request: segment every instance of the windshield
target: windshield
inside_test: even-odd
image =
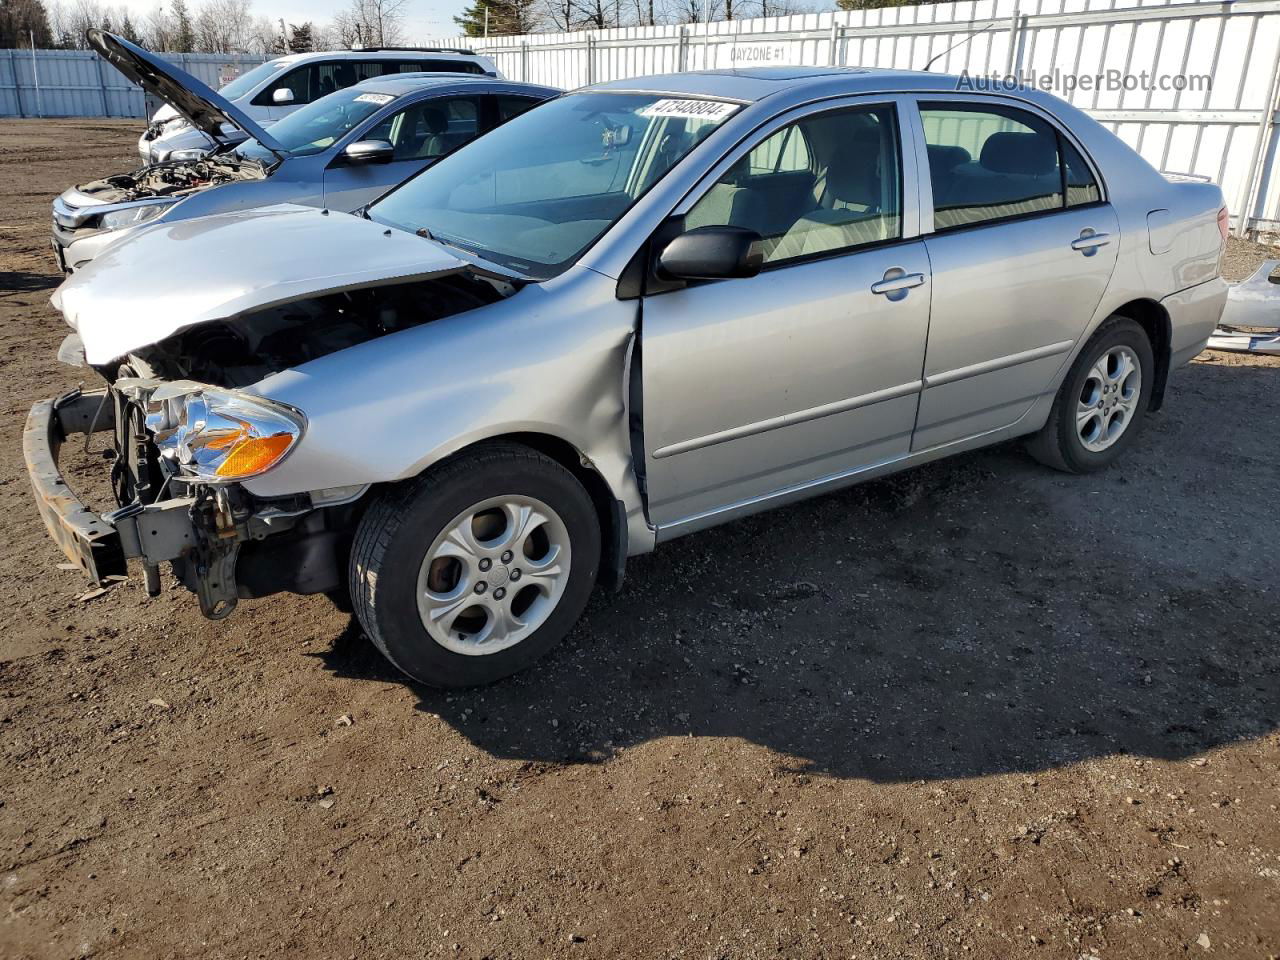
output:
[[[283,68],[284,64],[279,61],[268,61],[243,74],[221,87],[218,91],[225,99],[233,101],[243,96],[254,88],[258,83]]]
[[[722,101],[675,99],[652,94],[582,93],[565,96],[532,109],[446,157],[369,208],[370,218],[412,232],[426,230],[432,238],[470,251],[536,279],[550,278],[569,266],[673,166],[739,107]]]
[[[331,146],[362,121],[396,98],[391,95],[365,91],[352,87],[326,96],[296,110],[270,127],[270,135],[292,156],[304,156],[319,153]],[[268,156],[268,152],[254,140],[237,149],[242,155],[258,159]]]

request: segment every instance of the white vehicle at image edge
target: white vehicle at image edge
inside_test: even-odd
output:
[[[219,88],[217,92],[257,125],[267,127],[308,103],[367,79],[411,72],[454,72],[501,77],[492,60],[466,49],[429,47],[419,48],[380,47],[374,48],[292,54],[261,63]],[[169,103],[157,110],[138,142],[138,152],[144,164],[201,158],[218,146],[218,140],[230,138],[237,142],[245,137],[243,131],[229,124],[216,139],[194,125]]]
[[[282,591],[325,592],[346,603],[391,662],[418,680],[447,687],[492,681],[532,662],[572,628],[596,583],[618,585],[626,559],[682,534],[947,455],[1021,436],[1043,463],[1077,474],[1105,467],[1134,443],[1144,418],[1163,401],[1169,372],[1201,351],[1228,293],[1219,271],[1227,214],[1215,185],[1168,181],[1101,125],[1047,93],[957,94],[954,77],[846,69],[769,68],[653,77],[600,84],[545,102],[448,156],[355,216],[284,206],[159,225],[111,247],[57,290],[53,302],[76,332],[60,353],[92,365],[108,387],[36,403],[28,419],[25,450],[42,517],[65,553],[97,580],[138,559],[152,593],[167,562],[210,617],[226,616],[241,599]],[[116,510],[98,514],[69,493],[56,466],[61,442],[80,431],[113,433]]]

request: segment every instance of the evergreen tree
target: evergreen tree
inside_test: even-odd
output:
[[[536,25],[535,0],[473,0],[472,5],[464,9],[462,15],[452,18],[468,37],[480,37],[485,35],[487,10],[488,14],[488,35],[511,35],[532,33]]]
[[[54,44],[45,8],[39,0],[0,0],[0,49],[9,48],[31,47],[33,42],[36,48],[48,48]]]
[[[191,16],[184,0],[172,0],[171,9],[173,20],[173,32],[171,38],[171,48],[174,52],[193,53],[195,46],[195,32]]]
[[[133,43],[138,44],[142,44],[142,38],[134,25],[126,8],[123,13],[123,18],[119,30],[119,34],[125,39]]]
[[[311,52],[315,49],[313,24],[309,21],[301,24],[290,24],[288,48],[290,53],[300,53]]]

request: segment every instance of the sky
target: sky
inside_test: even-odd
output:
[[[406,9],[405,25],[408,37],[413,41],[430,37],[453,37],[460,34],[451,17],[459,14],[468,4],[467,0],[409,0]],[[282,18],[288,23],[314,22],[321,23],[329,21],[335,13],[349,6],[349,0],[253,0],[254,14],[274,19]],[[139,18],[154,10],[161,0],[106,0],[108,5],[114,6],[118,3],[128,7],[132,15]],[[201,0],[188,0],[189,7],[197,7]]]

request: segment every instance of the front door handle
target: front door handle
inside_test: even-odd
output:
[[[896,267],[886,271],[883,279],[874,283],[870,287],[870,292],[877,295],[886,295],[892,300],[902,299],[892,295],[900,293],[904,297],[906,290],[925,284],[926,278],[923,273],[907,273],[901,268]]]
[[[1086,256],[1092,256],[1099,247],[1109,244],[1111,239],[1109,235],[1104,233],[1097,233],[1087,228],[1080,236],[1071,243],[1071,248],[1076,251],[1080,251]]]

